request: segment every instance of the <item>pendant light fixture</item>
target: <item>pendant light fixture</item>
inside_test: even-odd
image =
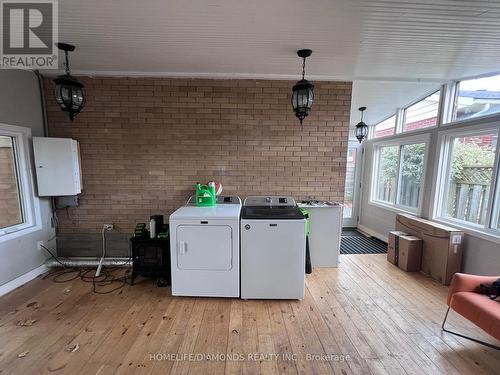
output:
[[[71,121],[73,121],[75,116],[81,111],[85,103],[85,99],[83,91],[84,85],[71,75],[68,56],[68,52],[71,52],[75,50],[75,46],[64,43],[56,43],[57,47],[65,53],[65,74],[61,75],[54,79],[55,85],[55,99],[63,111],[68,112]]]
[[[293,86],[291,102],[296,116],[299,120],[301,125],[302,125],[304,118],[310,114],[313,102],[314,96],[314,85],[310,82],[305,79],[305,62],[307,57],[311,56],[313,50],[307,49],[302,49],[297,51],[297,55],[303,59],[302,70],[302,79]]]
[[[359,142],[360,144],[367,137],[368,133],[368,128],[367,124],[363,122],[363,115],[364,111],[368,108],[365,107],[361,107],[358,109],[361,113],[361,120],[356,126],[355,135]]]

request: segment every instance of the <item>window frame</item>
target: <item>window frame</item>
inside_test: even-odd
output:
[[[469,231],[475,234],[483,235],[482,237],[495,242],[500,242],[500,229],[494,228],[495,221],[494,214],[495,210],[500,207],[500,170],[499,162],[500,156],[500,120],[490,121],[484,116],[479,123],[466,125],[460,122],[460,126],[455,128],[451,127],[438,133],[438,150],[435,171],[435,175],[433,179],[436,183],[433,189],[433,196],[432,219],[436,221]],[[489,192],[486,222],[484,225],[472,223],[462,220],[446,217],[446,199],[449,189],[447,182],[451,167],[452,153],[452,145],[453,139],[460,137],[475,136],[483,134],[491,134],[492,132],[497,134],[497,142],[493,167],[492,183]],[[466,123],[471,121],[467,118]],[[476,123],[479,119],[474,119]]]
[[[445,85],[448,91],[448,95],[445,102],[442,104],[444,111],[444,115],[442,119],[441,125],[446,127],[456,125],[474,123],[478,121],[489,120],[493,121],[500,116],[500,112],[494,113],[487,115],[459,120],[454,119],[455,111],[459,94],[459,86],[460,82],[491,77],[500,76],[500,71],[498,72],[490,73],[479,75],[466,77],[448,82],[449,83]]]
[[[434,129],[440,126],[440,122],[441,118],[440,113],[442,98],[444,91],[442,85],[436,89],[427,93],[423,96],[405,106],[401,110],[401,117],[400,126],[398,130],[397,134],[411,134],[414,132]],[[409,108],[423,101],[429,97],[437,93],[439,92],[439,97],[437,115],[436,123],[435,125],[423,128],[411,130],[404,130],[405,124],[406,126],[407,111]]]
[[[375,206],[399,212],[408,213],[416,215],[421,215],[423,206],[423,201],[424,189],[422,188],[418,198],[418,204],[416,208],[397,203],[400,190],[402,148],[406,145],[425,143],[425,151],[422,170],[421,186],[425,187],[425,182],[428,162],[430,142],[430,133],[421,133],[392,139],[373,141],[373,158],[371,175],[369,204]],[[390,147],[392,146],[398,146],[399,150],[396,181],[396,192],[394,202],[388,202],[380,200],[376,198],[377,183],[379,174],[380,150],[384,147]]]
[[[369,138],[376,140],[377,139],[384,139],[387,137],[395,136],[397,134],[398,122],[398,111],[396,111],[396,112],[390,115],[385,117],[383,120],[379,121],[371,127],[373,129],[372,132],[371,136]],[[394,134],[379,137],[375,137],[376,127],[385,121],[393,117],[395,118],[394,123]]]
[[[34,192],[32,161],[30,150],[31,129],[25,127],[15,126],[0,123],[0,135],[14,138],[14,151],[20,203],[22,212],[23,222],[0,229],[0,242],[6,241],[16,237],[41,228],[40,223],[41,223],[39,201]]]

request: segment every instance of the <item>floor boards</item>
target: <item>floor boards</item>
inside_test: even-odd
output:
[[[382,254],[357,255],[342,255],[339,269],[317,269],[306,277],[306,293],[304,301],[246,301],[234,299],[178,298],[169,296],[169,288],[156,288],[151,281],[145,280],[107,295],[93,294],[90,285],[77,279],[62,284],[38,278],[0,299],[0,374],[259,374],[440,374],[500,374],[500,352],[442,332],[439,327],[445,312],[447,288],[418,273],[406,273],[388,263]],[[449,327],[484,340],[493,341],[473,325],[453,312],[449,319]],[[31,326],[21,327],[18,322],[36,320]]]

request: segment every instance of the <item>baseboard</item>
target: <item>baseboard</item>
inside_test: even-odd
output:
[[[381,234],[371,229],[360,224],[358,224],[358,228],[360,231],[365,233],[378,239],[387,243],[388,241],[388,237]]]
[[[8,293],[34,279],[41,274],[47,271],[48,267],[44,264],[35,269],[16,278],[0,286],[0,297]]]

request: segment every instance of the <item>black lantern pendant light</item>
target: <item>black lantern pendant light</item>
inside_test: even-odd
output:
[[[71,76],[68,57],[68,52],[75,51],[75,46],[64,43],[57,43],[57,47],[65,53],[65,68],[66,74],[61,75],[54,79],[55,85],[55,99],[63,111],[68,112],[71,121],[73,121],[75,116],[82,110],[85,100],[83,91],[84,85],[77,80],[76,78]]]
[[[361,107],[358,109],[361,113],[361,120],[356,126],[355,135],[359,142],[360,144],[367,137],[368,133],[368,128],[367,124],[363,122],[363,113],[366,109],[366,107]]]
[[[299,119],[301,126],[303,122],[303,119],[309,115],[311,111],[312,106],[314,97],[314,85],[305,79],[305,61],[307,57],[311,56],[313,50],[307,49],[302,49],[297,51],[297,55],[303,59],[302,72],[302,79],[293,86],[291,102],[296,116]]]

